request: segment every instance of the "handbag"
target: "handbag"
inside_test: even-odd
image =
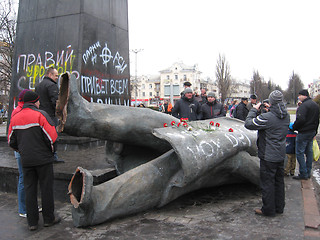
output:
[[[315,161],[319,161],[318,160],[320,156],[320,151],[319,146],[316,139],[314,139],[313,142],[313,158]]]

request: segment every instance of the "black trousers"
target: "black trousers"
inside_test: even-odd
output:
[[[260,183],[262,191],[262,199],[263,205],[261,210],[265,215],[269,216],[273,216],[277,213],[283,213],[285,204],[285,197],[284,174],[284,161],[280,162],[270,162],[260,159]]]
[[[54,177],[53,172],[53,163],[43,165],[31,167],[23,167],[24,179],[24,185],[26,197],[26,205],[28,225],[30,226],[34,226],[38,224],[39,217],[37,196],[38,184],[39,182],[41,194],[42,212],[44,223],[50,223],[54,221],[54,207],[53,184]]]

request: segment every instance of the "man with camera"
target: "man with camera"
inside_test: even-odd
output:
[[[285,202],[284,173],[284,162],[286,154],[286,137],[288,128],[290,121],[290,116],[287,111],[283,99],[283,95],[280,91],[276,90],[270,93],[269,98],[270,104],[265,103],[264,106],[268,106],[267,112],[259,114],[261,110],[260,108],[262,104],[260,103],[254,106],[250,111],[245,121],[245,128],[252,130],[258,130],[258,137],[257,141],[258,149],[258,156],[260,159],[260,182],[262,193],[262,201],[263,205],[261,209],[255,209],[255,214],[266,216],[275,216],[276,213],[282,214],[284,210]]]

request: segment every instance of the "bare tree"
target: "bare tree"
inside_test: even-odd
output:
[[[251,93],[256,95],[260,100],[262,100],[264,99],[263,92],[263,81],[264,83],[263,77],[261,77],[258,71],[258,70],[253,72],[252,80],[250,82],[250,87]]]
[[[217,84],[219,91],[221,95],[221,102],[223,103],[226,98],[230,93],[232,82],[230,71],[230,67],[227,61],[226,60],[224,55],[219,54],[219,59],[217,60],[216,69],[216,74]]]
[[[295,73],[294,74],[294,70],[289,80],[288,88],[285,96],[287,100],[291,101],[295,104],[297,103],[297,99],[299,91],[302,89],[303,89],[304,85],[301,80],[299,75]]]
[[[268,98],[270,93],[275,90],[279,90],[282,91],[281,87],[280,86],[273,83],[271,79],[267,80],[269,81],[267,83],[262,76],[261,77],[258,71],[255,71],[254,70],[252,79],[250,83],[250,89],[252,94],[254,94],[262,101]]]
[[[13,55],[14,45],[16,33],[16,13],[14,9],[14,5],[13,0],[5,0],[0,3],[0,95],[1,99],[0,100],[5,106],[8,102],[8,98],[12,73],[13,59]]]

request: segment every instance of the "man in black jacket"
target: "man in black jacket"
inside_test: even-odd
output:
[[[240,103],[239,104],[236,108],[236,110],[235,108],[236,114],[235,118],[245,121],[247,116],[249,112],[249,111],[247,107],[248,102],[248,98],[242,98]]]
[[[209,119],[213,118],[222,117],[226,116],[226,112],[224,106],[216,101],[216,98],[213,92],[209,92],[207,95],[207,102],[201,106],[202,118],[203,119]]]
[[[36,92],[39,94],[40,98],[40,109],[46,111],[55,123],[57,127],[58,124],[58,120],[55,115],[56,107],[56,102],[58,99],[59,89],[57,85],[58,75],[58,73],[56,69],[52,67],[51,67],[47,69],[45,76],[43,79],[36,88]]]
[[[194,99],[193,93],[191,88],[186,88],[183,93],[183,95],[175,104],[172,111],[172,115],[177,118],[188,118],[189,121],[201,120],[201,107],[199,102]]]
[[[305,89],[300,91],[298,97],[302,104],[298,108],[296,114],[296,120],[293,125],[289,124],[292,130],[297,130],[298,134],[296,138],[296,157],[299,164],[299,175],[292,177],[297,180],[303,179],[307,179],[311,177],[311,173],[313,157],[313,139],[317,133],[319,122],[319,105],[310,99],[308,91]]]
[[[245,128],[252,130],[258,130],[258,137],[257,141],[258,149],[258,156],[260,159],[260,183],[262,191],[262,201],[263,205],[261,209],[255,209],[256,214],[268,216],[275,216],[276,213],[283,214],[285,203],[284,174],[284,162],[286,154],[286,137],[290,121],[290,117],[283,102],[283,95],[280,91],[276,90],[269,95],[270,108],[268,112],[259,115],[259,108],[261,103],[255,105],[250,111],[245,121]]]
[[[59,89],[57,85],[58,76],[59,76],[57,71],[54,67],[49,67],[46,72],[45,76],[43,79],[35,89],[36,93],[40,96],[40,109],[43,110],[48,113],[48,114],[51,118],[55,124],[56,127],[58,124],[58,120],[56,116],[55,117],[56,107],[56,102],[58,99]],[[58,158],[56,151],[54,157],[54,162],[57,163],[64,163],[64,161],[63,160]]]

